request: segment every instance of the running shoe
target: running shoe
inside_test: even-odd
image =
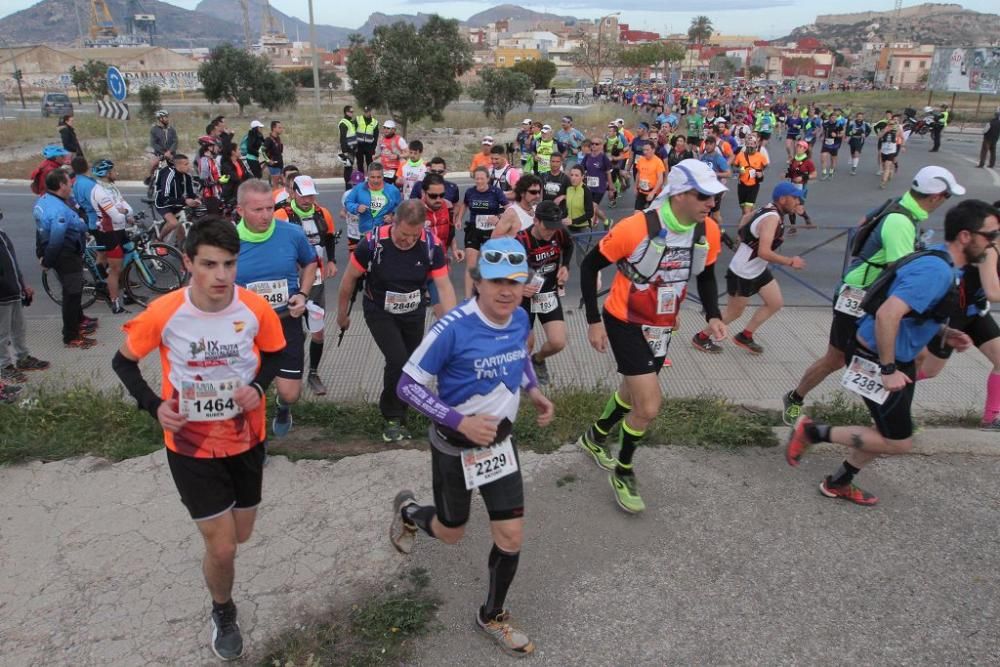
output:
[[[664,360],[663,366],[664,368],[668,368],[672,367],[672,362],[670,358],[666,357]]]
[[[618,505],[625,511],[632,514],[640,513],[645,510],[645,505],[638,492],[637,487],[637,481],[634,474],[630,474],[622,475],[613,471],[609,476],[609,480],[615,494],[615,499]]]
[[[850,175],[856,175],[857,171],[857,167],[853,166],[852,166],[850,170]]]
[[[617,461],[611,454],[610,448],[606,447],[604,443],[606,436],[599,436],[594,426],[592,424],[585,433],[581,435],[576,442],[576,445],[592,456],[596,464],[601,468],[608,471],[613,471],[617,465]]]
[[[95,325],[85,323],[81,323],[79,330],[81,335],[92,336],[96,333],[97,326]]]
[[[16,366],[18,371],[27,371],[46,370],[51,366],[50,362],[41,360],[29,355],[19,361]]]
[[[81,324],[91,326],[92,326],[96,329],[99,323],[99,318],[95,318],[84,315],[81,319]]]
[[[21,384],[28,381],[28,377],[16,367],[12,364],[0,368],[0,379],[6,382],[11,382],[17,384]]]
[[[979,426],[979,431],[992,432],[1000,432],[1000,417],[998,417],[989,422],[981,422]]]
[[[535,373],[538,384],[542,386],[547,386],[550,382],[550,377],[545,360],[540,361],[536,361],[534,355],[532,355],[531,360],[532,366]]]
[[[19,385],[8,384],[0,385],[0,402],[10,404],[16,401],[16,398],[24,388]]]
[[[120,301],[117,300],[111,303],[111,312],[114,314],[125,314],[130,312],[124,307]]]
[[[212,636],[211,649],[216,656],[225,661],[232,661],[242,657],[244,650],[244,643],[237,620],[237,610],[235,604],[231,601],[225,606],[218,609],[213,608],[211,617],[212,627]]]
[[[784,424],[788,426],[793,426],[801,415],[802,411],[803,403],[795,401],[791,395],[791,391],[782,396],[783,409],[782,418]]]
[[[733,336],[733,341],[736,345],[745,349],[755,355],[763,354],[764,348],[754,341],[753,337],[748,337],[743,334],[743,331]]]
[[[695,348],[704,352],[714,354],[718,354],[722,352],[722,347],[716,343],[708,336],[702,337],[701,334],[695,334],[692,339],[692,343]]]
[[[279,405],[272,421],[272,430],[275,438],[286,436],[293,427],[293,418],[291,412],[290,406],[283,405]]]
[[[400,553],[407,554],[411,553],[416,539],[417,529],[416,525],[408,522],[402,517],[402,510],[405,506],[417,504],[413,492],[408,490],[402,490],[396,496],[393,502],[393,518],[391,523],[389,536],[392,544]]]
[[[806,432],[806,429],[814,423],[807,415],[801,415],[795,421],[788,439],[786,445],[785,457],[788,464],[794,467],[798,466],[802,458],[813,443]]]
[[[399,420],[390,419],[386,421],[382,434],[382,438],[384,442],[388,443],[402,441],[404,437],[401,424]]]
[[[325,395],[327,392],[325,385],[315,371],[310,371],[307,380],[310,390],[315,394],[319,396]]]
[[[862,506],[872,506],[878,503],[878,498],[874,495],[861,489],[853,484],[849,484],[841,486],[834,486],[829,483],[830,479],[828,476],[821,483],[819,487],[820,493],[826,497],[843,499]]]
[[[68,348],[83,349],[89,349],[93,347],[97,344],[96,340],[82,335],[72,340],[64,343],[64,346]]]
[[[503,651],[509,655],[516,657],[525,657],[531,655],[535,649],[533,642],[529,639],[525,633],[514,628],[509,622],[510,614],[505,610],[487,622],[482,619],[479,611],[476,612],[476,625],[479,629],[498,643]]]

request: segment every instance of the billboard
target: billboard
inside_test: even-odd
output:
[[[928,79],[928,89],[936,91],[965,92],[988,94],[1000,94],[1000,47],[962,48],[940,48],[935,49]]]

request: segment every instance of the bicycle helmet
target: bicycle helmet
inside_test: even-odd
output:
[[[106,177],[114,167],[114,163],[110,159],[104,158],[94,164],[91,170],[94,175],[100,177]]]
[[[198,138],[198,143],[203,146],[208,145],[220,145],[220,141],[216,138],[209,135],[204,135]]]
[[[158,119],[162,118],[170,116],[169,115],[169,113],[165,110],[161,109],[156,112],[155,117]]]
[[[63,147],[57,144],[51,144],[44,147],[42,151],[42,156],[47,159],[53,159],[70,155]]]

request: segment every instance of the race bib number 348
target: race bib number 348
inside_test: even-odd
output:
[[[514,452],[511,439],[507,439],[491,447],[475,448],[462,450],[461,459],[464,473],[466,490],[472,490],[518,471],[518,464]]]
[[[262,297],[275,309],[283,307],[286,305],[288,298],[288,283],[287,279],[259,281],[246,284],[246,288]]]

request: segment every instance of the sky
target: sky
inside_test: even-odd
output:
[[[612,12],[620,12],[619,21],[630,25],[632,29],[647,30],[664,34],[686,31],[693,16],[703,14],[710,18],[717,31],[727,34],[755,35],[762,38],[776,38],[787,34],[795,27],[813,22],[817,13],[842,13],[876,10],[892,10],[892,2],[885,0],[874,5],[870,0],[842,0],[825,6],[803,0],[758,0],[754,3],[743,0],[675,0],[671,5],[672,11],[648,11],[647,7],[657,3],[646,0],[559,0],[535,0],[531,2],[510,2],[542,11],[585,18],[598,18]],[[386,14],[437,13],[448,18],[463,19],[503,2],[427,0],[383,0],[376,5],[366,5]],[[346,3],[354,10],[343,12],[344,3],[315,0],[316,22],[348,28],[358,28],[368,17],[365,3]],[[308,0],[271,0],[271,5],[286,14],[308,20]],[[967,9],[990,13],[998,12],[996,0],[966,0],[961,3]],[[0,16],[32,6],[37,0],[4,0]],[[193,10],[198,0],[167,0],[172,4]],[[904,2],[904,7],[916,5],[921,2]]]

